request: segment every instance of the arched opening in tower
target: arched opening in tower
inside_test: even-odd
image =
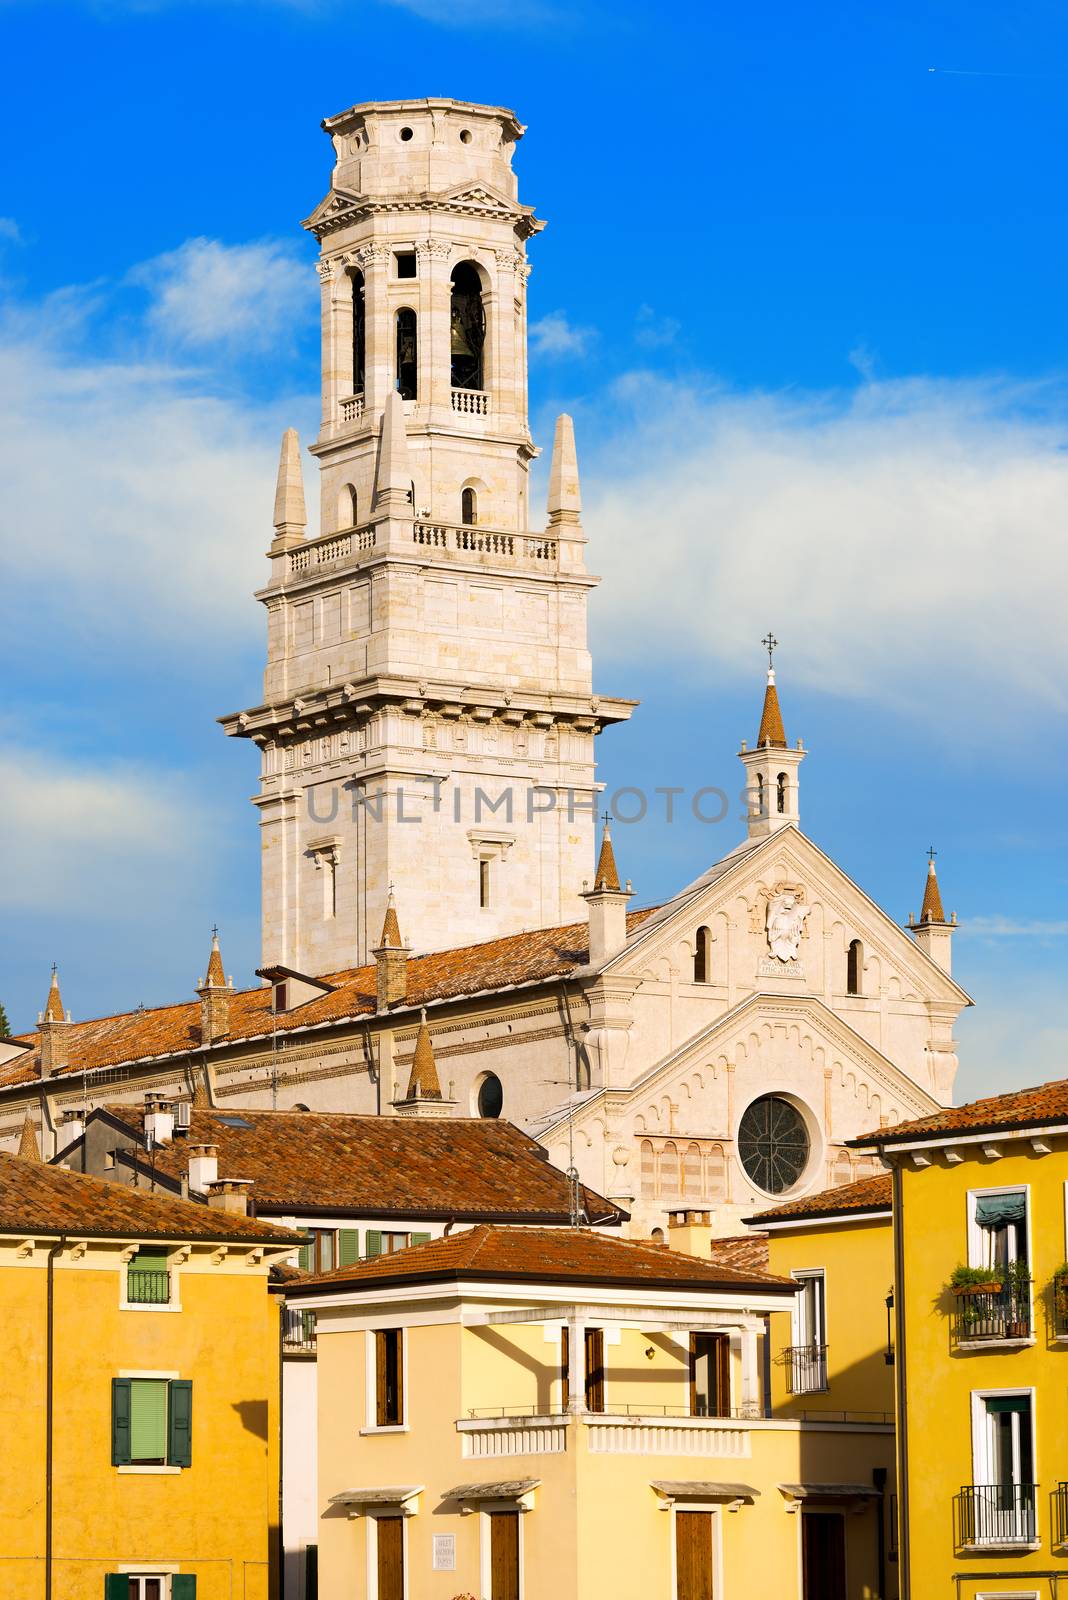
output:
[[[479,273],[472,262],[460,262],[451,273],[451,384],[454,389],[482,390],[484,386],[484,371],[485,317]]]

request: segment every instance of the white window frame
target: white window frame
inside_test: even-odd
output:
[[[678,1583],[676,1518],[677,1512],[707,1512],[712,1514],[712,1561],[713,1593],[718,1596],[724,1593],[723,1554],[723,1506],[719,1502],[693,1501],[672,1501],[670,1509],[670,1536],[671,1594],[672,1600],[678,1600]]]
[[[988,1413],[985,1406],[986,1400],[994,1398],[1014,1398],[1027,1399],[1029,1403],[1032,1465],[1035,1483],[1040,1482],[1037,1453],[1036,1392],[1034,1387],[1021,1386],[1008,1388],[985,1388],[971,1391],[972,1435],[972,1456],[973,1484],[980,1485],[993,1483],[993,1465],[989,1456]]]
[[[517,1546],[518,1576],[518,1600],[525,1600],[525,1539],[524,1524],[529,1508],[514,1499],[480,1502],[479,1509],[480,1541],[479,1561],[480,1567],[480,1593],[489,1600],[492,1590],[491,1512],[516,1512],[518,1519]]]
[[[979,1198],[987,1198],[1019,1193],[1023,1193],[1026,1207],[1025,1238],[1028,1264],[1033,1268],[1032,1232],[1033,1214],[1030,1185],[1025,1182],[967,1190],[967,1226],[968,1262],[971,1267],[983,1267],[991,1264],[986,1259],[985,1243],[990,1230],[981,1228],[976,1221],[976,1203]]]
[[[135,1302],[128,1301],[128,1271],[133,1259],[120,1262],[119,1275],[119,1309],[125,1311],[155,1313],[180,1313],[182,1309],[180,1297],[180,1266],[187,1256],[185,1250],[167,1251],[167,1271],[169,1279],[170,1298],[166,1304]],[[149,1576],[159,1575],[153,1571]]]
[[[792,1269],[790,1276],[797,1282],[803,1284],[811,1280],[820,1284],[819,1302],[822,1324],[819,1338],[805,1337],[804,1295],[796,1295],[792,1309],[792,1332],[794,1345],[815,1348],[828,1345],[827,1325],[826,1269],[822,1267]]]
[[[367,1600],[378,1600],[379,1591],[378,1580],[378,1524],[380,1520],[400,1520],[402,1527],[402,1593],[405,1600],[409,1600],[409,1548],[408,1525],[411,1517],[402,1511],[369,1511],[365,1517],[367,1565],[366,1570],[366,1588]]]
[[[409,1340],[409,1328],[392,1320],[383,1319],[379,1324],[365,1330],[365,1426],[359,1430],[360,1435],[382,1435],[406,1433],[410,1431]],[[377,1425],[377,1412],[376,1332],[388,1329],[399,1329],[401,1338],[402,1412],[404,1420],[401,1424]]]

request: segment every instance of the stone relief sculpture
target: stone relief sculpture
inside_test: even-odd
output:
[[[772,955],[782,962],[797,960],[806,920],[812,908],[799,902],[795,891],[785,891],[772,897],[768,903],[766,931],[769,949]]]

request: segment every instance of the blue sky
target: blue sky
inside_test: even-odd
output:
[[[532,417],[543,445],[560,408],[576,416],[593,568],[605,576],[591,616],[599,686],[644,701],[632,724],[603,740],[603,778],[617,784],[739,785],[733,751],[756,732],[764,631],[775,628],[788,735],[803,735],[802,824],[896,918],[918,909],[926,846],[936,843],[945,898],[961,917],[955,971],[979,1002],[961,1023],[961,1094],[1064,1074],[1066,638],[1062,604],[1068,569],[1068,327],[1063,308],[1068,242],[1064,203],[1068,13],[1054,4],[678,5],[666,16],[642,6],[423,0],[405,4],[0,0],[0,36],[10,71],[0,112],[6,164],[0,198],[0,580],[5,697],[0,710],[0,873],[7,931],[0,990],[15,1028],[33,1023],[55,959],[76,1018],[191,993],[216,919],[236,981],[249,981],[259,953],[253,752],[226,742],[212,719],[258,697],[263,625],[250,593],[261,579],[280,429],[316,427],[318,293],[312,243],[298,227],[327,187],[331,153],[318,121],[358,100],[432,93],[512,105],[530,129],[516,157],[522,195],[550,224],[531,247]],[[618,850],[642,900],[661,897],[735,842],[738,824],[620,827]]]

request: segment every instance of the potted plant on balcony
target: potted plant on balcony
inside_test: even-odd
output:
[[[1005,1276],[1009,1299],[1005,1332],[1007,1338],[1026,1338],[1030,1332],[1030,1304],[1031,1276],[1029,1262],[1021,1260],[1014,1260],[1008,1264]]]
[[[952,1272],[948,1285],[958,1304],[958,1333],[962,1339],[977,1338],[994,1331],[990,1300],[979,1300],[980,1296],[992,1297],[1002,1292],[1004,1275],[1001,1269],[978,1267],[960,1264]]]
[[[1064,1261],[1055,1271],[1053,1275],[1054,1308],[1058,1331],[1062,1333],[1068,1334],[1068,1261]]]

